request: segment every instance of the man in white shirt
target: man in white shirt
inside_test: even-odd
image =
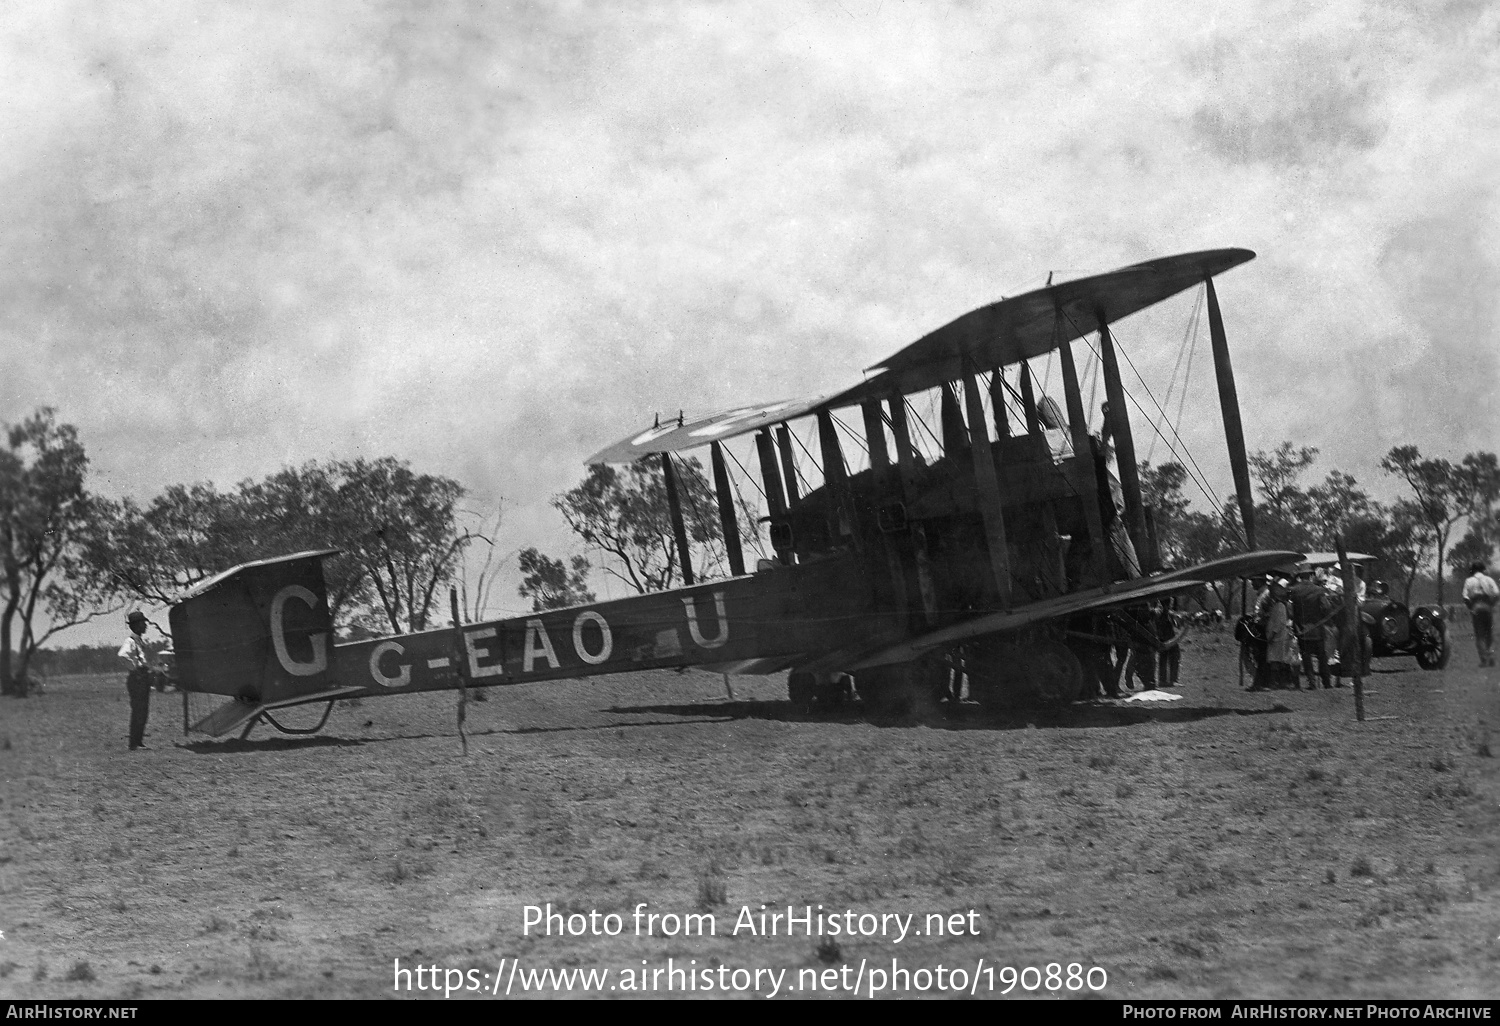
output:
[[[116,654],[130,664],[126,685],[130,703],[129,749],[144,748],[144,734],[149,712],[149,697],[154,675],[161,670],[156,647],[144,640],[148,622],[142,611],[134,610],[126,616],[131,633]]]
[[[1465,582],[1462,596],[1470,611],[1481,668],[1495,666],[1492,635],[1493,607],[1500,598],[1500,587],[1485,571],[1485,563],[1475,562],[1470,565],[1470,575]]]

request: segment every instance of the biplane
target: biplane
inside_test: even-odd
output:
[[[668,590],[511,618],[337,644],[320,566],[333,550],[304,552],[240,565],[197,586],[169,612],[180,688],[233,698],[196,726],[213,736],[252,726],[287,706],[326,702],[325,714],[339,699],[547,681],[652,668],[697,668],[728,674],[787,674],[788,698],[801,708],[847,698],[851,677],[862,701],[887,711],[927,693],[961,661],[973,696],[989,707],[1066,703],[1084,697],[1090,653],[1110,637],[1110,619],[1212,581],[1259,573],[1301,558],[1299,553],[1256,550],[1250,484],[1236,389],[1213,279],[1254,257],[1247,249],[1224,249],[1176,255],[1047,286],[972,311],[903,348],[841,392],[656,423],[591,456],[586,463],[654,462],[663,474],[684,584]],[[1141,484],[1112,324],[1196,286],[1203,288],[1228,456],[1240,505],[1243,552],[1198,566],[1163,568]],[[728,577],[695,579],[675,468],[682,452],[708,449]],[[736,464],[762,494],[770,546],[748,567],[725,445],[753,435],[753,455]],[[1073,347],[1079,340],[1097,354],[1107,402],[1102,430],[1091,435]],[[1063,406],[1037,386],[1031,363],[1042,358],[1059,369]],[[936,431],[917,415],[918,396],[927,396]],[[804,445],[792,422],[817,441]]]

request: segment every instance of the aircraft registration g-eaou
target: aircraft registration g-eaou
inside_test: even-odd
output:
[[[337,644],[320,563],[335,550],[305,552],[240,565],[196,586],[169,613],[181,689],[232,698],[196,726],[213,736],[251,727],[279,708],[348,698],[535,682],[651,668],[694,667],[725,673],[787,673],[789,698],[802,708],[858,698],[876,711],[893,712],[946,686],[951,666],[963,665],[973,697],[989,708],[1066,703],[1084,697],[1099,647],[1127,638],[1145,604],[1216,581],[1263,572],[1301,558],[1290,551],[1258,551],[1238,400],[1213,278],[1254,258],[1246,249],[1223,249],[1175,255],[1053,285],[975,309],[896,352],[850,389],[828,395],[748,406],[700,419],[658,423],[594,454],[586,463],[650,462],[664,476],[683,585],[669,590],[518,617]],[[1190,288],[1205,307],[1228,456],[1240,505],[1239,554],[1191,567],[1164,568],[1141,484],[1113,324]],[[717,501],[725,577],[698,580],[678,495],[678,453],[708,447]],[[1080,340],[1107,401],[1101,431],[1091,435],[1073,345]],[[731,464],[763,497],[768,546],[737,500]],[[740,539],[751,538],[763,554],[748,568]],[[726,444],[753,435],[742,462]],[[1032,363],[1047,367],[1041,384]]]

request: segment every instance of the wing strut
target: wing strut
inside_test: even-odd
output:
[[[671,454],[665,451],[662,455],[662,464],[669,509],[681,566],[683,584],[690,587],[695,583],[691,562],[687,535],[680,502],[675,471],[671,462]]]
[[[1114,343],[1102,309],[1097,315],[1103,371],[1110,410],[1105,422],[1105,430],[1112,435],[1116,451],[1116,460],[1130,538],[1137,553],[1149,559],[1141,492],[1132,433]],[[1149,573],[1155,566],[1143,566]]]
[[[722,534],[732,576],[742,576],[746,573],[734,504],[734,497],[730,484],[721,443],[714,441],[711,446],[711,458],[720,517]]]
[[[916,497],[916,451],[911,439],[904,397],[898,394],[890,397],[888,407],[893,436],[895,440],[903,499],[909,508]],[[911,521],[909,527],[918,582],[918,590],[923,606],[924,618],[929,625],[937,623],[936,589],[933,581],[931,561],[923,524],[919,521]]]
[[[1246,538],[1247,551],[1256,551],[1253,494],[1250,483],[1243,430],[1237,396],[1237,391],[1215,288],[1211,277],[1205,277],[1206,292],[1215,369],[1226,439],[1236,492]]]
[[[799,489],[795,465],[795,457],[790,430],[787,424],[783,423],[776,428],[776,437],[785,484],[788,509],[796,508],[800,501]]]
[[[997,440],[1011,435],[1007,414],[1004,393],[1004,380],[1001,366],[997,365],[993,370],[990,385],[990,395]]]
[[[1026,424],[1026,430],[1028,434],[1041,435],[1042,431],[1029,362],[1023,362],[1021,366],[1021,393]],[[1073,416],[1070,408],[1069,417]]]
[[[769,428],[762,428],[756,435],[757,450],[765,488],[768,516],[771,521],[771,540],[780,562],[789,566],[794,560],[792,548],[787,545],[787,537],[784,530],[786,506],[782,485],[782,478]]]
[[[1008,556],[1007,538],[1000,491],[980,394],[972,361],[964,359],[964,393],[968,419],[970,444],[980,506],[992,570],[1002,610],[1010,609],[1012,597],[1012,584]]]
[[[1103,530],[1093,456],[1076,368],[1073,358],[1070,341],[1061,341],[1057,348],[1075,457],[1073,464],[1074,489],[1081,498],[1090,541],[1095,581],[1107,589],[1110,582],[1106,559],[1107,540]],[[1057,312],[1058,331],[1061,332],[1062,311]],[[1030,381],[1023,375],[1023,396]],[[1032,418],[1032,412],[1028,408],[1028,423]]]
[[[969,445],[968,430],[966,426],[951,381],[944,381],[941,387],[941,397],[940,412],[942,443],[944,455],[956,456]]]

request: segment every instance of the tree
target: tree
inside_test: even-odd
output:
[[[0,450],[0,602],[0,693],[25,694],[29,663],[39,645],[59,631],[100,614],[112,591],[103,578],[90,575],[74,558],[80,540],[96,528],[101,507],[83,488],[88,459],[73,425],[57,423],[53,408],[40,408],[27,419],[5,429],[6,448]],[[35,618],[40,610],[48,617],[46,629],[39,632]]]
[[[533,546],[519,552],[518,563],[524,579],[518,590],[522,598],[531,598],[533,612],[570,607],[595,601],[595,594],[586,590],[586,579],[591,566],[584,556],[574,556],[568,565],[559,559],[549,558]]]
[[[1416,576],[1430,561],[1435,548],[1431,534],[1424,521],[1422,512],[1416,504],[1407,500],[1399,500],[1391,508],[1390,530],[1384,541],[1384,558],[1401,573],[1404,583],[1403,602],[1410,606],[1412,590]]]
[[[1327,476],[1323,484],[1307,489],[1309,528],[1315,542],[1325,551],[1334,550],[1340,537],[1354,551],[1367,551],[1356,546],[1349,536],[1356,522],[1372,522],[1379,524],[1384,521],[1383,511],[1357,483],[1356,478],[1334,469]]]
[[[1166,566],[1181,566],[1184,558],[1183,545],[1184,517],[1188,514],[1189,502],[1182,491],[1189,477],[1186,470],[1180,463],[1168,462],[1153,467],[1149,462],[1142,461],[1138,472],[1144,502],[1153,512],[1160,555]]]
[[[1307,493],[1297,486],[1298,477],[1314,462],[1319,450],[1312,447],[1294,448],[1290,441],[1284,441],[1272,452],[1258,451],[1249,455],[1247,461],[1264,500],[1256,508],[1258,531],[1257,543],[1269,547],[1305,549],[1311,540],[1309,525],[1312,514],[1312,502]]]
[[[612,557],[613,565],[605,564],[605,570],[640,593],[667,589],[681,575],[664,481],[657,457],[646,457],[622,469],[602,464],[591,465],[584,480],[575,488],[551,500],[575,534]],[[691,542],[697,543],[702,562],[699,576],[722,571],[724,559],[714,494],[695,457],[676,462],[683,517]]]
[[[344,628],[385,626],[394,631],[419,631],[428,627],[439,588],[454,578],[466,547],[481,536],[460,526],[458,504],[465,491],[455,480],[414,472],[405,462],[388,457],[375,460],[331,461],[286,468],[261,482],[243,481],[234,492],[219,492],[211,484],[173,485],[144,507],[128,499],[114,506],[112,527],[89,549],[89,562],[146,601],[175,602],[181,591],[239,563],[311,549],[338,548],[341,554],[324,562],[331,614]]]
[[[1444,458],[1423,459],[1417,446],[1394,446],[1381,461],[1382,469],[1405,480],[1416,498],[1408,505],[1407,512],[1414,525],[1424,533],[1437,558],[1437,601],[1442,604],[1444,597],[1444,559],[1453,527],[1474,509],[1476,498],[1473,490],[1480,482]]]

